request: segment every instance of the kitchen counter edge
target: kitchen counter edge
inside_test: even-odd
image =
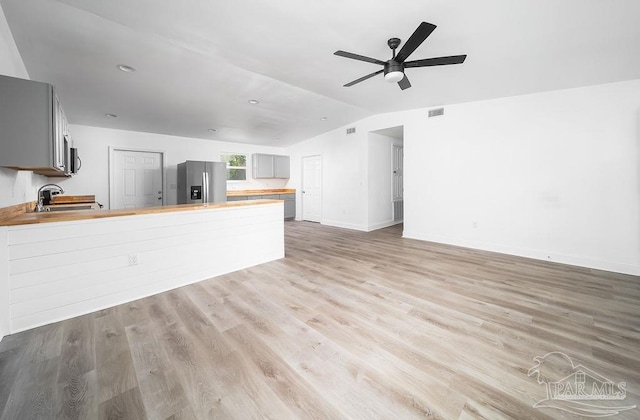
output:
[[[165,213],[198,210],[224,209],[229,208],[279,203],[283,200],[269,199],[261,199],[259,200],[237,201],[222,203],[200,204],[187,204],[153,207],[137,209],[99,210],[84,210],[57,212],[39,212],[41,213],[30,212],[24,213],[9,219],[0,220],[0,226],[11,226],[61,222],[98,219],[103,218],[129,216]]]
[[[293,189],[256,189],[252,190],[227,190],[227,197],[240,196],[249,196],[256,195],[260,196],[271,195],[276,195],[295,194],[297,190]]]

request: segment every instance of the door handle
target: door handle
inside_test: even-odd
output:
[[[203,195],[205,204],[209,202],[209,176],[208,172],[206,172],[202,175],[204,175],[205,183],[205,185],[203,189],[204,194]]]
[[[202,183],[201,200],[204,204],[207,200],[206,199],[207,190],[206,183],[206,172],[203,172],[202,175]]]

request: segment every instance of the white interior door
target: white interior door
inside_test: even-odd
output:
[[[111,180],[112,184],[110,199],[110,209],[132,209],[163,205],[163,154],[159,152],[120,150],[112,150]]]
[[[397,145],[393,145],[392,160],[392,182],[393,190],[392,195],[393,215],[394,221],[403,221],[403,146]]]
[[[303,157],[302,167],[303,171],[302,184],[302,215],[303,220],[317,222],[321,222],[321,156]]]

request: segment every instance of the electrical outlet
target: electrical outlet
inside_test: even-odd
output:
[[[129,266],[138,265],[139,263],[139,255],[137,254],[130,254],[129,257]]]
[[[477,221],[473,221],[472,223],[472,227],[475,229],[479,228],[478,227],[478,223]]]

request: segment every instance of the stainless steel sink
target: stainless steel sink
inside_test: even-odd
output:
[[[85,205],[79,205],[67,206],[61,205],[45,206],[45,210],[44,211],[52,212],[63,211],[84,210],[89,210],[94,208],[91,204],[87,204]]]

